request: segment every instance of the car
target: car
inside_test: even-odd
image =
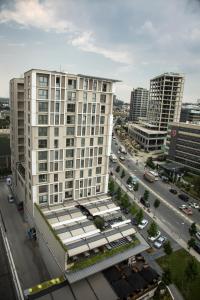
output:
[[[200,243],[196,242],[192,247],[196,252],[200,254]]]
[[[189,197],[185,194],[179,194],[178,197],[185,202],[188,202],[189,201]]]
[[[199,209],[200,207],[197,203],[193,202],[195,203],[190,203],[190,206],[196,209]]]
[[[131,219],[131,224],[134,225],[138,225],[138,224],[137,220],[133,217]]]
[[[138,226],[139,229],[144,229],[148,224],[148,220],[145,219],[144,218]]]
[[[144,205],[145,207],[150,208],[150,204],[148,200],[145,200],[142,196],[140,199],[140,203]]]
[[[196,234],[195,235],[198,240],[200,240],[200,232],[196,232]]]
[[[167,183],[169,182],[169,178],[165,176],[161,176],[161,178],[162,182]]]
[[[153,243],[155,244],[153,244],[155,248],[160,249],[163,245],[166,240],[166,237],[162,236],[161,236]]]
[[[161,233],[159,230],[155,236],[149,236],[148,239],[150,242],[154,242],[156,240],[160,237]]]
[[[189,206],[182,204],[184,205],[179,206],[179,209],[183,210],[181,209],[187,209],[188,207]]]
[[[14,197],[13,196],[9,194],[8,197],[8,202],[13,203],[14,201]]]
[[[122,156],[121,156],[118,158],[122,161],[124,161],[126,159]]]
[[[193,213],[191,208],[186,205],[182,205],[178,208],[181,209],[185,214],[189,215],[192,215]]]
[[[114,140],[116,140],[116,137],[114,136],[111,138]]]
[[[133,186],[129,184],[127,184],[127,188],[129,191],[133,191]]]
[[[177,194],[177,190],[176,190],[172,188],[171,187],[169,191],[174,194]]]
[[[120,154],[121,153],[118,149],[117,153]]]

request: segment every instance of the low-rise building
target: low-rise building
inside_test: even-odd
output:
[[[200,125],[192,124],[188,124],[180,122],[181,123],[173,123],[169,124],[168,132],[167,137],[166,149],[168,154],[168,161],[174,161],[178,164],[187,168],[192,172],[196,173],[200,173]]]
[[[200,123],[200,107],[199,105],[191,104],[183,104],[181,108],[180,121],[181,122],[199,123]]]

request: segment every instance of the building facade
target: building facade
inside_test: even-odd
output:
[[[165,143],[167,132],[167,127],[170,122],[178,122],[180,117],[181,106],[183,94],[184,82],[184,76],[180,74],[174,73],[165,73],[161,75],[154,78],[150,81],[150,93],[148,107],[147,116],[146,120],[142,120],[138,125],[130,124],[129,127],[129,132],[133,137],[141,146],[146,152],[153,151],[158,151],[162,150]]]
[[[191,104],[183,104],[181,108],[180,121],[180,122],[184,122],[195,123],[197,124],[200,123],[200,107],[199,105]]]
[[[167,152],[169,161],[173,161],[181,166],[185,167],[194,173],[200,173],[200,125],[183,123],[173,123],[169,124],[166,147]]]
[[[129,120],[133,122],[138,122],[140,117],[146,117],[147,113],[147,108],[149,96],[149,91],[146,89],[142,88],[138,87],[140,88],[133,89],[133,90],[131,93],[130,105]]]

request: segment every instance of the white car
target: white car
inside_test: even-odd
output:
[[[197,239],[200,240],[200,232],[198,232],[195,234]]]
[[[160,236],[154,243],[154,247],[158,249],[160,249],[163,245],[166,240],[166,237],[162,236]]]
[[[188,208],[188,206],[183,204],[183,205],[180,206],[179,209],[184,209]]]
[[[129,191],[133,191],[133,186],[129,184],[127,184],[127,188]]]
[[[122,161],[124,161],[126,159],[122,156],[121,156],[118,158]]]
[[[138,226],[139,229],[144,229],[148,224],[148,220],[145,219],[144,218]]]
[[[161,233],[159,230],[156,235],[157,236],[149,236],[148,238],[150,242],[154,242],[156,240],[160,237]]]
[[[195,203],[191,203],[190,206],[194,208],[199,209],[200,207],[197,203],[193,202]]]
[[[14,203],[14,197],[12,195],[8,195],[8,202],[12,203],[13,201]]]

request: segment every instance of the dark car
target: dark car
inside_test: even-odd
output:
[[[174,194],[177,194],[177,190],[176,190],[172,188],[171,187],[169,191]]]
[[[200,254],[200,243],[198,243],[196,242],[193,246],[192,248],[198,253]]]
[[[144,205],[145,207],[150,208],[150,204],[148,200],[145,200],[142,196],[140,199],[140,203]]]
[[[189,201],[189,197],[185,194],[179,194],[178,197],[185,202],[188,202]]]

